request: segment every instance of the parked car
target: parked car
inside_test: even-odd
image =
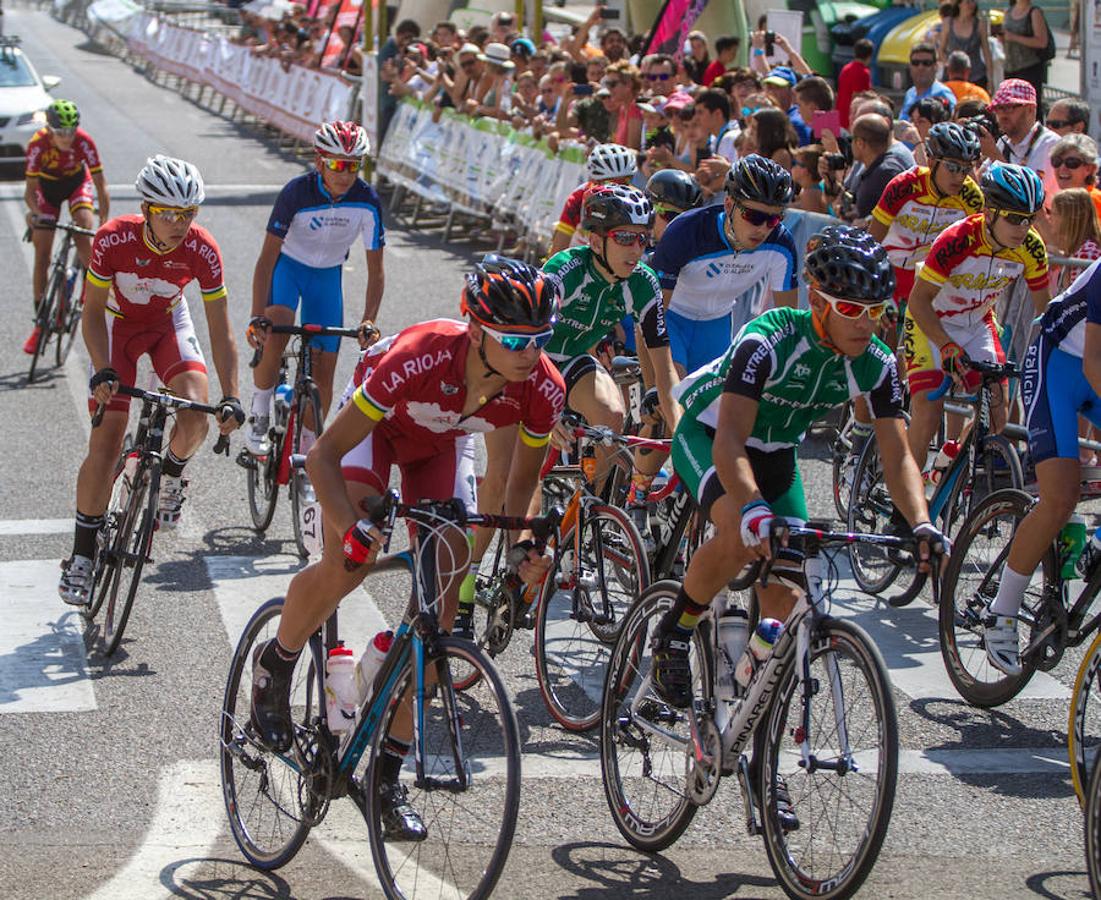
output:
[[[20,48],[20,42],[17,36],[0,37],[0,166],[21,165],[25,163],[25,148],[35,132],[46,124],[45,110],[52,101],[49,93],[60,84],[61,79],[55,76],[40,76]]]

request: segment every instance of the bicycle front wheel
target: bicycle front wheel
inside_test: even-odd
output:
[[[1101,669],[1101,633],[1097,633],[1077,670],[1070,706],[1068,721],[1068,752],[1074,789],[1080,804],[1085,807],[1087,800],[1087,790],[1090,774],[1101,743]]]
[[[321,522],[316,516],[316,508],[313,504],[313,489],[305,470],[292,469],[290,473],[290,492],[293,532],[299,556],[305,559],[310,555],[307,545],[307,530],[312,528],[319,532],[321,527]],[[307,416],[315,424],[316,436],[320,436],[322,425],[320,397],[316,388],[311,387],[299,395],[294,425],[292,449],[292,453],[300,453],[302,445],[301,436]],[[313,513],[313,521],[304,522],[304,515],[308,509]]]
[[[371,760],[362,789],[365,794],[371,851],[381,885],[388,898],[481,898],[489,896],[501,875],[512,844],[518,812],[520,783],[519,735],[514,713],[499,674],[487,658],[468,641],[438,639],[435,653],[426,657],[424,672],[426,684],[419,684],[414,655],[410,653],[386,702],[382,723],[373,736]],[[387,839],[378,794],[384,781],[382,760],[391,738],[406,744],[413,738],[409,718],[411,705],[418,722],[423,749],[419,773],[411,757],[399,773],[399,783],[428,830],[424,840],[410,844]],[[456,691],[452,671],[479,671],[479,678],[463,692]],[[423,699],[419,704],[409,699],[423,690]]]
[[[54,325],[54,312],[58,299],[60,279],[55,269],[51,275],[49,286],[36,312],[35,321],[35,326],[38,331],[38,339],[31,357],[28,375],[28,384],[33,383],[36,377],[40,360],[44,358]]]
[[[64,365],[79,331],[82,314],[82,299],[81,292],[84,270],[79,268],[75,275],[73,290],[70,295],[67,277],[62,289],[56,320],[57,342],[55,348],[55,360],[58,367]]]
[[[246,468],[247,478],[247,490],[251,516],[254,528],[262,534],[270,525],[274,515],[278,496],[278,488],[277,477],[285,435],[272,441],[272,450],[267,458],[252,458]]]
[[[1087,868],[1091,890],[1091,897],[1101,897],[1101,755],[1092,764],[1092,774],[1089,781],[1085,813],[1085,847]]]
[[[291,678],[291,707],[296,732],[294,746],[285,756],[277,754],[260,745],[250,720],[253,662],[255,650],[276,636],[284,601],[281,596],[265,602],[250,619],[238,641],[229,669],[219,727],[221,783],[224,801],[234,839],[249,863],[264,870],[277,869],[291,860],[305,841],[317,811],[316,798],[310,787],[320,746],[311,725],[320,713],[312,657],[308,649],[302,653]]]
[[[548,575],[538,601],[535,644],[536,673],[543,699],[555,720],[569,731],[586,731],[598,725],[605,672],[627,612],[639,594],[649,586],[649,564],[636,527],[625,512],[617,507],[593,506],[586,510],[579,542],[575,527],[560,537],[554,568]]]
[[[764,838],[770,862],[783,890],[791,897],[843,898],[855,893],[875,865],[891,817],[897,780],[899,743],[896,713],[885,664],[874,644],[859,627],[847,622],[829,619],[820,625],[809,647],[809,682],[799,680],[794,664],[785,675],[767,720],[766,747],[757,790],[763,799]],[[778,816],[774,789],[779,778],[785,781],[801,826],[785,833]],[[812,766],[806,766],[796,735],[805,725]]]

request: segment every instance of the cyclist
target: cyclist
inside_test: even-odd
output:
[[[490,255],[467,276],[461,306],[469,321],[435,320],[411,326],[369,353],[357,371],[362,382],[311,450],[306,463],[323,511],[326,539],[321,559],[296,575],[289,585],[276,639],[256,649],[251,718],[264,743],[281,752],[291,746],[290,679],[296,660],[309,637],[363,579],[377,552],[377,530],[358,512],[362,499],[381,494],[389,483],[391,466],[398,465],[404,502],[457,497],[470,509],[475,507],[474,434],[517,425],[521,430],[521,446],[505,509],[511,514],[526,515],[536,486],[545,449],[564,404],[564,385],[558,371],[540,350],[551,335],[557,309],[556,283],[535,269],[516,261]],[[391,733],[384,762],[383,817],[388,839],[422,840],[428,833],[396,780],[409,744]],[[551,562],[529,550],[529,561],[520,565],[522,579],[539,581]],[[439,622],[448,630],[455,614],[457,578],[451,578],[443,600]],[[467,554],[466,538],[460,535],[461,546],[449,549],[461,559]],[[404,722],[406,741],[412,738],[412,722]]]
[[[770,525],[776,517],[799,523],[808,518],[796,450],[810,424],[856,396],[864,397],[872,410],[890,492],[921,542],[919,553],[922,567],[945,541],[929,521],[920,474],[907,450],[902,411],[902,394],[894,354],[873,335],[875,324],[890,305],[894,279],[885,250],[865,232],[848,226],[827,226],[808,243],[804,273],[810,288],[810,310],[775,308],[744,325],[725,354],[684,381],[677,390],[685,412],[674,434],[672,456],[675,469],[716,531],[692,556],[678,597],[653,634],[653,683],[661,699],[680,709],[691,703],[690,636],[714,596],[754,558],[768,558]],[[796,599],[789,589],[775,582],[758,592],[761,616],[786,620]],[[783,785],[777,795],[788,828],[798,825]],[[785,549],[781,563],[788,566],[800,560],[794,550]]]
[[[586,162],[587,181],[578,187],[568,196],[553,234],[549,257],[569,247],[580,225],[584,195],[597,184],[629,184],[637,172],[637,152],[627,147],[611,143],[595,145]]]
[[[361,325],[360,345],[365,347],[378,335],[372,322],[377,316],[384,288],[383,248],[385,243],[380,201],[372,187],[358,175],[370,147],[366,133],[357,123],[337,121],[323,124],[314,134],[315,170],[292,179],[281,191],[271,214],[264,242],[253,275],[252,311],[247,340],[254,349],[264,348],[263,355],[253,374],[254,386],[246,444],[251,453],[262,456],[270,451],[269,435],[271,401],[287,336],[267,333],[271,324],[292,325],[301,298],[303,324],[340,327],[343,323],[342,267],[352,245],[361,234],[365,248],[368,281]],[[310,344],[316,357],[313,371],[320,395],[322,418],[331,404],[339,337],[320,337]],[[318,424],[303,429],[303,453],[310,447]]]
[[[210,232],[193,222],[205,195],[202,177],[194,164],[159,155],[147,160],[134,185],[142,200],[141,214],[116,217],[97,230],[86,280],[82,332],[91,362],[89,410],[106,405],[101,426],[92,430],[87,453],[78,475],[74,542],[71,556],[64,564],[58,592],[67,603],[81,605],[88,599],[97,532],[101,528],[128,419],[130,397],[116,395],[118,384],[134,384],[138,358],[147,353],[159,378],[174,394],[203,403],[209,402],[207,370],[182,289],[195,279],[199,282],[215,366],[224,395],[218,406],[229,408],[219,423],[220,433],[227,434],[245,421],[237,393],[237,349],[229,324],[221,253]],[[206,437],[207,417],[195,411],[178,412],[163,460],[158,516],[160,527],[176,526],[185,494],[184,466]]]
[[[903,328],[905,362],[911,395],[910,448],[918,466],[924,468],[929,444],[940,425],[943,400],[929,401],[928,392],[940,386],[947,372],[972,391],[979,385],[978,373],[967,371],[968,358],[997,364],[1005,361],[992,308],[1004,290],[1019,276],[1025,277],[1037,314],[1042,313],[1050,301],[1046,247],[1042,239],[1030,226],[1042,207],[1045,192],[1039,176],[1031,170],[1015,164],[995,163],[981,177],[984,211],[955,222],[936,236],[908,299]],[[998,387],[991,398],[992,427],[999,432],[1006,421],[1006,393]]]
[[[57,99],[46,108],[46,125],[32,136],[27,146],[26,181],[24,199],[28,209],[28,224],[32,225],[32,240],[35,254],[33,277],[34,304],[36,311],[45,293],[54,234],[51,228],[33,228],[36,224],[52,224],[58,221],[62,204],[67,202],[72,224],[89,230],[93,228],[93,184],[98,201],[100,226],[108,220],[110,198],[98,151],[90,135],[79,127],[80,115],[77,106],[69,100]],[[91,239],[79,234],[74,241],[81,264],[86,270],[90,259]],[[37,324],[23,347],[25,353],[34,354],[39,344],[40,328]]]
[[[666,317],[674,362],[681,373],[692,372],[723,355],[730,346],[735,305],[739,297],[758,284],[772,290],[776,305],[797,306],[796,251],[794,241],[782,222],[784,211],[794,198],[794,186],[789,172],[775,162],[752,153],[735,163],[726,175],[724,204],[707,206],[681,215],[668,225],[651,261],[659,276],[667,309]]]
[[[1025,354],[1022,377],[1022,392],[1029,435],[1029,451],[1035,464],[1039,500],[1016,528],[995,597],[984,620],[986,654],[991,664],[1006,675],[1015,676],[1022,672],[1018,634],[1018,616],[1023,596],[1042,557],[1072,513],[1080,497],[1080,468],[1078,442],[1078,416],[1083,416],[1095,425],[1101,425],[1101,282],[1101,262],[1094,262],[1060,295],[1051,302],[1041,318],[1040,331]]]

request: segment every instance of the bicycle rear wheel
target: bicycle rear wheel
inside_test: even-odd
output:
[[[1013,698],[1025,687],[1035,671],[1035,657],[1022,659],[1022,673],[1018,676],[1007,676],[990,664],[986,656],[983,620],[986,609],[996,595],[1009,547],[1017,527],[1032,505],[1032,497],[1020,491],[1002,489],[981,502],[962,525],[955,539],[942,584],[939,623],[941,651],[948,675],[963,698],[977,707],[996,707]],[[1054,548],[1050,548],[1043,557],[1022,604],[1019,630],[1023,648],[1029,645],[1033,628],[1044,619],[1047,593],[1057,589],[1057,561]]]
[[[63,366],[72,348],[82,317],[82,305],[81,286],[83,282],[83,268],[76,269],[72,293],[69,292],[69,281],[67,273],[61,293],[61,300],[56,318],[57,342],[55,346],[55,362],[58,367]]]
[[[974,470],[957,479],[950,499],[943,514],[944,533],[950,537],[984,499],[995,491],[1007,488],[1024,489],[1024,478],[1020,458],[1015,447],[1002,435],[987,435],[981,450],[976,454]]]
[[[1101,897],[1101,755],[1092,764],[1092,772],[1088,786],[1084,821],[1086,862],[1092,897]]]
[[[585,511],[579,559],[575,557],[575,529],[560,536],[553,569],[548,575],[538,601],[535,643],[536,673],[543,699],[555,720],[569,731],[586,731],[598,726],[604,677],[618,635],[627,613],[637,596],[649,586],[649,564],[636,527],[623,509],[594,505]]]
[[[883,534],[888,530],[895,509],[885,482],[876,440],[872,439],[867,442],[855,467],[853,485],[848,506],[847,526],[849,531],[864,534]],[[884,547],[867,543],[855,543],[849,546],[849,555],[854,577],[861,590],[871,595],[878,595],[887,590],[898,578],[902,568]]]
[[[1085,807],[1087,800],[1087,790],[1090,774],[1101,743],[1101,632],[1094,637],[1080,665],[1075,679],[1068,717],[1068,750],[1073,786],[1080,804]]]
[[[765,746],[757,789],[762,800],[765,845],[774,872],[787,896],[840,898],[853,895],[873,868],[887,831],[893,807],[897,780],[899,744],[897,719],[888,676],[881,655],[866,633],[852,623],[832,619],[824,621],[812,638],[808,656],[810,684],[818,686],[805,697],[794,665],[787,669],[768,717]],[[774,785],[783,776],[801,827],[785,833],[777,813]],[[811,772],[801,764],[801,745],[794,737],[806,721],[811,755],[817,764]]]
[[[288,863],[302,846],[317,815],[319,801],[310,786],[316,772],[319,744],[313,724],[319,713],[314,664],[309,649],[301,654],[291,679],[291,705],[296,734],[293,748],[283,757],[261,746],[250,721],[253,657],[256,648],[273,638],[277,631],[284,601],[281,597],[268,600],[254,613],[239,639],[229,669],[219,726],[220,749],[219,758],[223,797],[234,840],[251,865],[270,871]]]
[[[515,717],[501,678],[486,657],[468,642],[443,638],[425,661],[424,675],[428,683],[418,718],[424,750],[423,773],[417,773],[410,758],[398,778],[428,830],[427,839],[413,844],[386,840],[378,801],[385,745],[392,732],[404,742],[409,739],[405,698],[418,688],[414,656],[410,653],[388,698],[381,725],[372,737],[371,759],[362,788],[365,794],[370,845],[379,879],[387,898],[449,897],[482,898],[490,895],[503,870],[513,840],[519,805],[520,775],[519,735]],[[481,677],[464,692],[455,690],[451,671],[477,669]]]
[[[310,555],[307,545],[307,529],[312,526],[320,533],[321,523],[319,519],[308,523],[303,521],[304,512],[308,509],[313,509],[313,489],[305,470],[291,469],[290,474],[290,492],[293,532],[299,556],[305,559]],[[293,430],[292,452],[296,453],[301,452],[301,436],[307,416],[315,423],[316,436],[320,436],[322,428],[321,405],[318,390],[312,386],[299,395]]]
[[[54,324],[54,311],[58,300],[60,289],[60,277],[55,267],[51,274],[47,290],[36,312],[35,321],[35,326],[38,330],[38,339],[31,357],[28,375],[28,384],[33,383],[37,374],[40,360],[44,359]]]
[[[104,655],[112,656],[120,645],[138,590],[145,561],[150,551],[159,496],[160,467],[139,464],[124,520],[118,531],[113,552],[113,571],[106,598],[101,634]]]
[[[247,461],[246,469],[247,477],[247,490],[251,516],[254,528],[262,535],[272,523],[278,498],[279,488],[277,481],[279,466],[283,451],[283,442],[288,438],[285,432],[281,435],[273,436],[270,454],[265,458],[253,457]]]
[[[601,735],[601,769],[605,794],[614,822],[625,839],[635,847],[646,852],[658,852],[671,846],[683,833],[693,819],[698,808],[688,796],[693,769],[687,712],[669,707],[652,692],[650,636],[662,616],[671,608],[681,585],[678,581],[664,580],[652,585],[630,610],[615,646],[604,684],[600,715]],[[693,635],[690,653],[694,700],[711,698],[712,660],[698,627]],[[655,736],[654,729],[660,729],[669,735],[668,741]]]

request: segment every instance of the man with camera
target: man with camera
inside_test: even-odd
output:
[[[1023,166],[1036,172],[1042,179],[1046,198],[1050,200],[1060,189],[1050,162],[1051,151],[1060,137],[1039,122],[1037,116],[1037,97],[1035,89],[1030,83],[1021,79],[1011,78],[1002,82],[997,89],[990,106],[1002,135],[998,136],[985,127],[979,127],[980,145],[986,161],[984,168],[995,162],[1005,162]]]

